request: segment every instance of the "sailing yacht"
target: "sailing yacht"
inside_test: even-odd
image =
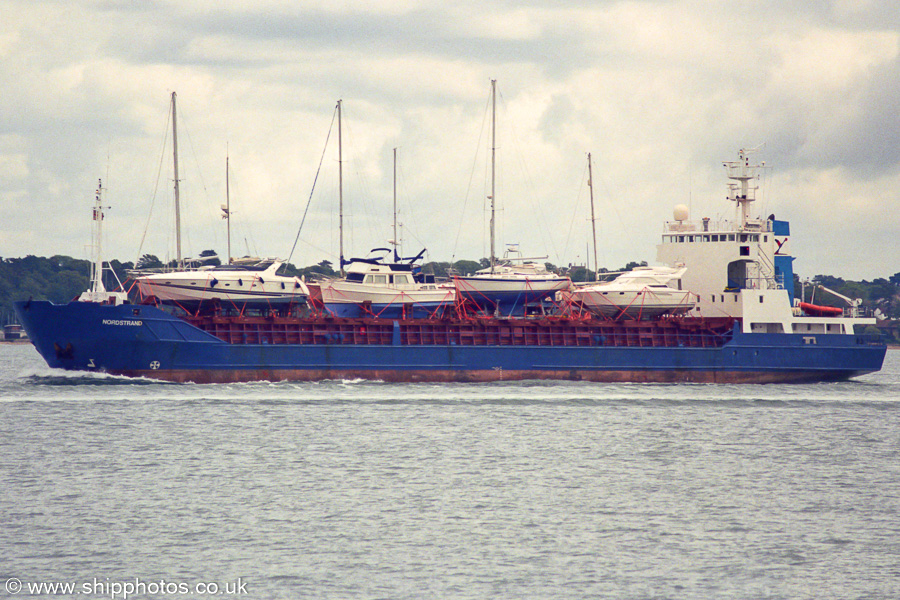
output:
[[[538,304],[559,292],[571,288],[570,277],[561,276],[551,272],[537,259],[510,257],[508,252],[505,258],[497,260],[494,265],[467,276],[454,276],[454,284],[461,299],[466,299],[481,310],[489,312],[498,312],[503,315],[521,315],[525,313],[528,306]]]
[[[171,272],[149,273],[133,272],[133,278],[144,302],[158,302],[180,306],[186,310],[195,311],[207,308],[261,309],[272,308],[282,309],[305,304],[309,295],[309,289],[299,277],[280,276],[277,272],[284,262],[275,258],[232,261],[230,242],[230,204],[222,207],[229,226],[228,239],[229,264],[189,268],[181,253],[180,214],[177,140],[176,95],[173,91],[171,102],[173,133],[173,152],[175,193],[177,270]],[[228,198],[228,172],[226,163],[226,198]]]
[[[490,239],[491,249],[490,266],[470,275],[453,277],[460,300],[467,300],[481,310],[506,315],[521,315],[526,313],[528,305],[538,304],[553,296],[559,291],[569,289],[572,281],[567,277],[552,273],[534,259],[515,258],[507,255],[503,260],[498,260],[495,251],[495,211],[496,129],[496,80],[491,80],[492,122],[491,153],[491,196]]]

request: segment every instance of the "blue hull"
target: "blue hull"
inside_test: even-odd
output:
[[[333,316],[347,318],[357,318],[374,317],[388,319],[413,318],[430,318],[437,313],[441,313],[448,306],[448,302],[437,302],[435,303],[399,304],[372,304],[365,307],[361,304],[355,303],[324,303],[324,309]]]
[[[232,345],[174,316],[150,306],[129,305],[113,306],[74,302],[64,305],[36,301],[15,303],[18,316],[35,347],[52,368],[93,371],[174,381],[199,383],[268,380],[315,380],[345,378],[363,378],[390,381],[482,381],[535,379],[652,382],[777,382],[839,380],[881,370],[886,350],[883,344],[868,344],[861,336],[830,335],[745,334],[735,330],[728,341],[717,347],[656,347],[504,345],[402,345],[399,325],[389,343],[369,344],[317,343],[313,344],[241,343]]]
[[[537,310],[542,303],[550,299],[555,295],[557,290],[542,291],[528,290],[522,290],[510,292],[501,292],[497,291],[487,292],[481,292],[463,287],[458,290],[459,297],[469,302],[479,310],[490,313],[497,312],[502,315],[513,316],[525,316],[529,306],[533,307]],[[466,278],[458,278],[463,282]]]

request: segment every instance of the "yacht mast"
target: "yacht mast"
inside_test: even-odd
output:
[[[491,273],[493,275],[496,261],[495,250],[495,165],[496,143],[496,80],[492,78],[491,83],[492,109],[492,130],[491,153],[491,193],[490,197],[491,203],[490,232],[490,263]]]
[[[400,259],[398,251],[399,241],[397,234],[397,180],[396,176],[397,164],[397,148],[393,148],[393,232],[394,254],[394,261],[399,263]]]
[[[224,211],[224,218],[226,219],[227,231],[227,260],[228,264],[232,264],[230,224],[230,179],[229,158],[227,150],[226,153],[226,205]]]
[[[339,174],[339,264],[340,275],[344,277],[344,255],[343,232],[343,203],[342,180],[342,140],[341,117],[341,110],[342,100],[338,100],[337,105],[338,127],[338,152]]]
[[[173,143],[174,181],[174,194],[176,229],[176,250],[177,268],[183,268],[181,241],[180,199],[179,192],[178,152],[177,134],[176,103],[176,94],[173,90],[171,97],[172,111]]]
[[[595,270],[595,281],[600,281],[597,254],[597,244],[596,223],[594,206],[594,202],[592,182],[592,176],[591,153],[588,153],[588,185],[590,192],[591,216],[593,239],[593,254]]]

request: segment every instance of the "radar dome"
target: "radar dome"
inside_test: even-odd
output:
[[[679,204],[674,207],[674,219],[677,221],[686,221],[689,216],[689,210],[687,206],[683,204]]]

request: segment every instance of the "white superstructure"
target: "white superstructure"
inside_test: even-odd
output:
[[[675,208],[674,220],[665,223],[661,243],[657,247],[657,261],[673,267],[687,266],[687,270],[682,278],[682,288],[697,294],[698,301],[691,315],[710,317],[730,316],[742,319],[744,332],[783,333],[833,333],[852,334],[854,325],[874,324],[875,320],[851,316],[821,317],[806,316],[793,306],[793,271],[788,222],[776,220],[772,214],[766,219],[750,216],[757,186],[752,185],[764,165],[751,164],[748,150],[740,150],[738,161],[724,163],[729,183],[729,200],[735,203],[735,217],[731,220],[713,220],[705,217],[699,221],[690,221],[687,207],[680,205]]]

